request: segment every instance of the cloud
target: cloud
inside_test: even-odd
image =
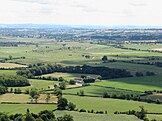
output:
[[[137,7],[140,7],[147,6],[147,1],[143,0],[134,0],[129,3],[131,6]]]
[[[44,4],[50,4],[51,2],[51,0],[11,0],[14,1],[22,2],[31,3]],[[52,0],[54,1],[56,0]]]
[[[121,25],[119,24],[125,25],[123,24],[130,25],[138,25],[136,24],[144,25],[142,24],[162,25],[161,20],[162,22],[162,17],[160,13],[162,13],[162,9],[161,4],[162,4],[162,0],[121,0],[123,1],[115,0],[4,0],[0,5],[0,23],[45,23],[68,24],[96,24]]]

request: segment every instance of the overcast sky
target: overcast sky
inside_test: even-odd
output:
[[[158,26],[162,26],[162,0],[0,0],[0,22],[1,24],[6,23],[21,23],[54,24],[69,24],[90,25],[139,25]]]

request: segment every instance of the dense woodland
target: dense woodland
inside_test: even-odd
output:
[[[21,76],[6,75],[0,75],[0,85],[7,87],[19,87],[26,86],[30,86],[29,81],[25,78]]]
[[[30,78],[32,78],[34,76],[39,76],[39,75],[51,73],[56,72],[61,72],[74,73],[91,74],[96,74],[101,76],[102,78],[107,79],[116,78],[129,77],[133,76],[129,72],[123,69],[116,69],[105,67],[94,67],[86,65],[80,66],[66,66],[66,67],[59,65],[49,65],[45,66],[40,66],[24,70],[21,70],[16,73],[19,75],[24,76]]]

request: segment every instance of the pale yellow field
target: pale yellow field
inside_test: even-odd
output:
[[[0,68],[17,68],[22,67],[26,67],[28,66],[18,64],[10,63],[0,63]]]
[[[8,93],[6,94],[0,95],[0,103],[3,102],[9,102],[20,103],[24,103],[31,102],[30,96],[27,94],[14,94]],[[45,100],[47,96],[46,94],[41,94],[39,98],[38,99],[38,103],[46,103],[46,100]],[[50,98],[48,103],[57,103],[57,97],[51,94],[50,97]]]
[[[100,75],[88,74],[84,74],[70,73],[62,73],[54,72],[56,73],[41,75],[47,77],[49,76],[59,78],[57,77],[62,77],[66,79],[73,79],[77,77],[81,77],[81,75],[84,75],[89,76],[95,78],[99,76]]]

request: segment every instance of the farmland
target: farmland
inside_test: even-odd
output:
[[[139,50],[124,49],[114,46],[110,43],[103,44],[95,41],[92,44],[92,40],[78,41],[57,41],[53,39],[23,38],[10,37],[0,41],[13,42],[24,42],[27,44],[19,44],[16,46],[0,46],[0,63],[0,71],[0,75],[17,75],[18,71],[34,70],[31,74],[35,73],[37,69],[44,73],[37,76],[32,75],[28,80],[30,84],[29,86],[25,86],[7,87],[8,91],[6,94],[0,95],[0,108],[1,112],[6,112],[10,114],[19,113],[26,113],[26,109],[29,108],[31,112],[37,113],[42,110],[48,109],[49,110],[53,110],[57,108],[57,104],[49,104],[52,103],[57,103],[56,95],[54,95],[54,89],[58,87],[62,84],[66,84],[65,89],[62,89],[62,97],[75,104],[78,111],[55,111],[56,116],[61,116],[65,114],[69,114],[73,116],[75,121],[79,121],[83,120],[87,121],[92,120],[97,121],[110,119],[110,121],[118,121],[119,118],[124,121],[136,121],[141,120],[132,115],[130,116],[125,114],[119,115],[113,113],[116,111],[122,112],[132,110],[139,111],[139,106],[143,106],[150,113],[160,113],[159,115],[151,114],[147,114],[148,119],[154,119],[161,120],[162,104],[156,104],[156,102],[147,102],[150,98],[155,100],[159,99],[162,103],[162,97],[161,93],[162,87],[162,68],[154,63],[158,62],[162,63],[162,53],[148,50],[155,50],[161,48],[161,44],[121,44],[123,47],[130,48],[134,48]],[[129,72],[133,76],[127,77],[122,77],[106,79],[107,78],[100,78],[98,82],[89,83],[82,86],[79,86],[75,84],[70,84],[70,80],[78,81],[74,78],[80,78],[84,75],[83,79],[98,79],[99,75],[91,73],[77,73],[62,71],[63,70],[55,71],[51,71],[47,66],[61,65],[63,69],[69,68],[73,66],[81,66],[85,64],[94,67],[104,67],[116,69],[124,69]],[[43,104],[26,104],[31,102],[31,98],[29,94],[24,93],[33,89],[37,89],[40,94],[38,99],[38,103],[45,103]],[[101,114],[79,113],[80,109],[99,111],[107,111],[109,114]],[[129,96],[133,95],[131,99],[120,99],[112,97],[112,95],[121,96],[119,95]],[[47,104],[45,101],[46,93],[50,94],[51,98]],[[146,101],[134,100],[135,97],[146,98]],[[14,94],[15,89],[20,89],[22,94]],[[103,98],[104,91],[106,92],[111,96],[107,98]],[[84,95],[79,97],[78,93],[84,90]],[[107,61],[102,60],[103,55],[108,57]],[[146,91],[154,91],[153,94],[147,94]],[[137,76],[137,72],[141,72],[143,76]],[[148,72],[153,72],[153,75],[147,75]],[[57,80],[62,76],[63,81]],[[27,77],[23,73],[21,76]],[[10,104],[12,103],[21,103],[19,104]],[[9,104],[2,104],[4,103],[11,103]]]

